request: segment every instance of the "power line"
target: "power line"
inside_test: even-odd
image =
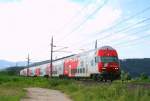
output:
[[[150,6],[146,8],[130,16],[123,20],[122,20],[116,24],[115,25],[103,30],[100,32],[98,33],[104,33],[111,30],[115,28],[119,25],[125,22],[126,21],[127,21],[134,18],[147,11],[150,10]],[[139,23],[142,23],[149,20],[149,19],[150,18],[146,19],[135,24],[135,25]],[[95,40],[92,41],[92,42],[81,45],[84,46],[91,43],[94,43]],[[106,36],[102,37],[102,38],[98,38],[98,40],[102,39],[103,38],[104,39]],[[108,36],[114,33],[111,33],[107,35]],[[125,30],[126,30],[130,27],[123,29]],[[122,29],[121,31],[120,29],[120,32],[124,30]],[[118,31],[118,33],[119,33],[119,32]]]
[[[72,35],[70,34],[74,32],[78,29],[88,21],[90,17],[97,13],[100,9],[104,7],[109,0],[104,0],[103,4],[99,6],[97,7],[99,8],[97,8],[90,14],[86,17],[87,18],[83,20],[79,25],[74,28],[68,33],[63,36],[65,37],[62,37],[62,40],[67,39],[69,35]]]
[[[58,30],[60,31],[64,29],[68,26],[69,26],[70,22],[75,19],[76,19],[76,17],[82,13],[82,10],[83,12],[85,8],[86,9],[90,3],[91,1],[92,0],[88,0],[88,2],[82,7],[84,8],[80,8],[82,9],[76,13],[71,19],[72,20],[69,20],[66,24],[65,23],[63,27]]]
[[[150,9],[150,7],[148,7],[140,11],[129,17],[128,17],[125,19],[116,24],[115,25],[108,28],[100,32],[103,33],[109,31],[115,28],[119,25],[125,22],[126,21],[127,21],[134,18],[147,11]],[[117,33],[121,33],[119,32],[127,30],[131,27],[126,28],[128,27],[125,28],[121,30],[117,31]],[[95,40],[93,41],[92,42],[81,45],[82,46],[84,46],[91,43],[91,44],[94,43]],[[143,21],[138,22],[134,25],[141,23],[145,21],[144,19]],[[149,19],[148,18],[148,20],[149,20]],[[111,34],[112,34],[112,33],[111,32]],[[109,33],[109,35],[110,35],[110,34]],[[104,38],[103,37],[103,39],[104,39]],[[100,40],[100,39],[99,38],[99,40]],[[74,46],[74,45],[73,44],[73,46]]]
[[[140,41],[142,41],[146,42],[150,40],[142,40],[148,38],[150,38],[148,37],[150,36],[146,37],[142,39],[137,41],[138,40],[134,41],[134,44],[133,42],[131,43],[125,44],[121,46],[116,47],[119,48],[125,48],[129,47],[133,46],[131,47],[141,44],[142,44],[144,43]]]
[[[135,26],[139,25],[140,24],[147,22],[145,21],[150,21],[150,18],[146,18],[146,19],[140,21],[134,24],[130,25],[125,28],[122,29],[118,31],[113,32],[114,35],[114,32],[116,36],[118,34],[116,33],[126,32],[133,31]],[[106,38],[100,40],[104,40],[105,39],[105,40],[109,38],[115,36],[113,35],[109,36],[106,37]],[[136,34],[138,32],[134,33],[126,34],[129,35]],[[146,24],[147,27],[149,24]],[[120,37],[120,38],[124,38],[122,37],[124,36]],[[144,26],[143,26],[144,28],[146,27]],[[99,40],[101,39],[96,39]],[[132,27],[133,27],[133,28],[132,29]],[[110,40],[110,42],[111,42],[111,41]]]
[[[120,46],[118,45],[128,44],[132,42],[138,41],[143,39],[148,38],[150,37],[150,34],[149,34],[142,36],[135,39],[125,41],[116,45]]]
[[[131,36],[135,34],[137,35],[137,34],[140,34],[142,32],[146,31],[147,28],[147,30],[150,28],[149,24],[150,25],[150,23],[145,25],[146,25],[141,27],[140,30],[138,30],[135,32],[134,33],[130,33],[124,36],[119,37],[120,39],[119,40],[126,39],[126,38],[129,38],[129,35],[131,35]],[[109,41],[111,43],[111,42],[114,42],[113,40],[112,41]],[[115,43],[114,45],[116,45]],[[141,28],[142,28],[142,29]],[[132,30],[131,31],[132,31]],[[128,36],[128,37],[127,36]],[[118,44],[118,43],[117,43]]]
[[[138,12],[133,15],[128,17],[123,20],[122,20],[113,26],[110,27],[99,32],[97,33],[104,33],[109,31],[113,29],[119,25],[129,20],[134,18],[147,11],[150,10],[150,6]],[[101,38],[101,39],[111,35],[113,33],[108,34],[108,35]]]
[[[115,32],[116,33],[117,33],[130,29],[131,26],[129,26],[125,28]],[[150,18],[143,20],[132,25],[132,26],[135,25],[142,23],[146,21],[150,20]],[[107,35],[98,39],[98,40],[107,38],[108,37],[112,35],[113,34],[115,33],[111,33]],[[104,33],[103,31],[102,33]],[[122,21],[122,23],[123,23],[123,22]]]
[[[125,28],[115,32],[115,34],[118,33],[126,31],[131,31],[134,30],[130,28],[134,27],[135,27],[135,26],[150,20],[150,18],[146,18],[146,19],[140,21]],[[88,43],[81,45],[84,46],[91,43],[91,42]],[[136,33],[131,33],[127,35],[135,34],[137,33],[136,31]],[[110,39],[110,37],[111,37],[113,36],[109,36]],[[107,36],[107,38],[104,38],[107,39],[108,38]],[[96,39],[99,40],[101,39]],[[145,26],[143,27],[145,28]],[[130,29],[132,30],[129,30]],[[146,29],[144,29],[144,30],[145,30]],[[94,42],[93,41],[93,43],[94,43]],[[73,46],[74,46],[74,45],[73,44]],[[103,39],[103,40],[104,40],[104,39]]]
[[[103,4],[100,6],[93,12],[89,15],[88,16],[84,21],[83,21],[76,27],[72,30],[71,31],[70,33],[72,33],[78,29],[87,22],[87,20],[95,14],[101,9],[105,6],[108,1],[109,0],[105,0]]]

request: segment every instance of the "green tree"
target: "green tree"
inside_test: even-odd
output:
[[[126,74],[125,72],[125,80],[128,80],[126,81],[131,80],[131,77],[128,71]]]
[[[129,72],[126,72],[122,70],[121,73],[121,78],[122,82],[126,81],[131,80],[131,76],[130,76]]]
[[[121,78],[122,82],[125,81],[125,73],[122,69],[121,74]]]
[[[140,79],[143,80],[144,80],[148,79],[148,75],[144,74],[146,73],[141,73],[140,75]]]

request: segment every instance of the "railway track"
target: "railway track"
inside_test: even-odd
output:
[[[87,86],[96,85],[111,85],[112,83],[112,81],[111,80],[107,80],[107,82],[105,81],[95,81],[91,79],[84,79],[86,80],[82,79],[84,80],[77,80],[76,82]]]

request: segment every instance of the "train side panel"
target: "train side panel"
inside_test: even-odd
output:
[[[79,54],[69,58],[65,59],[64,66],[64,75],[65,75],[72,78],[75,77],[90,77],[92,73],[93,74],[98,73],[98,69],[96,64],[95,61],[95,50],[92,51],[88,52],[87,52],[83,54]]]
[[[52,69],[52,73],[53,75],[51,76],[55,77],[59,77],[64,75],[64,71],[63,73],[64,69],[64,60],[57,60],[59,61],[54,61],[53,64]]]

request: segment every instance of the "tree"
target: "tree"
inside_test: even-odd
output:
[[[146,73],[141,73],[140,75],[140,79],[143,80],[144,80],[148,79],[148,75],[144,74]]]
[[[125,81],[125,73],[122,69],[121,74],[121,78],[122,82]]]
[[[122,70],[121,73],[121,78],[122,82],[125,81],[131,80],[131,76],[130,76],[129,72],[126,72]]]
[[[128,80],[126,81],[131,80],[131,77],[128,71],[126,74],[125,72],[125,80]]]

